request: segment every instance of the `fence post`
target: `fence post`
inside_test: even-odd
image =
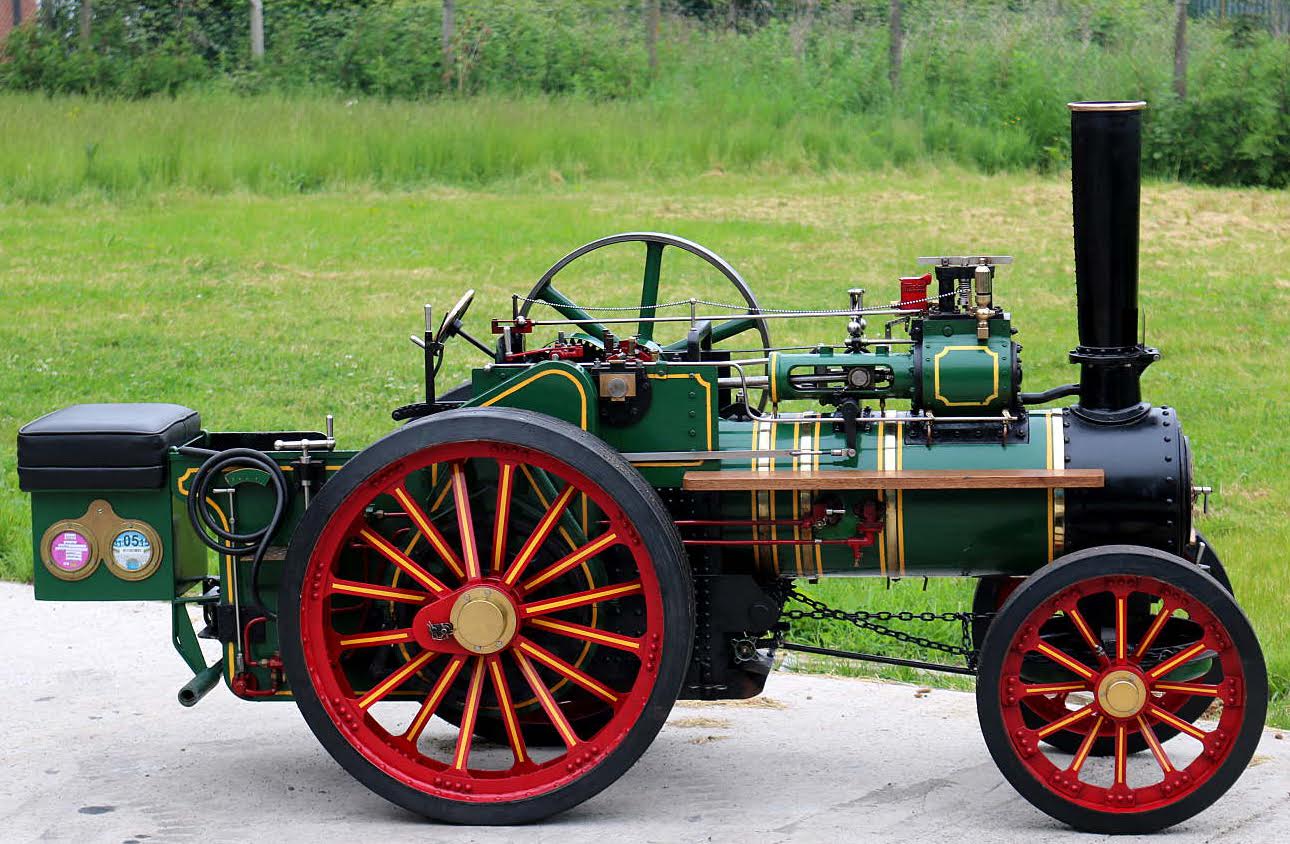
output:
[[[660,7],[660,0],[647,0],[646,15],[646,28],[645,37],[648,60],[648,67],[651,80],[657,75],[658,67],[658,54],[657,47],[659,32],[661,12]]]
[[[1186,27],[1188,11],[1188,0],[1175,0],[1176,22],[1175,29],[1173,83],[1174,90],[1180,100],[1186,98],[1186,78],[1187,64]]]
[[[901,21],[901,0],[890,0],[889,9],[889,78],[893,94],[899,92],[902,58],[903,36]]]
[[[445,89],[449,88],[452,80],[455,62],[454,40],[455,36],[455,0],[443,0],[442,7],[441,52],[443,67],[442,79]]]
[[[79,34],[81,47],[87,50],[91,48],[91,27],[93,11],[92,10],[92,0],[81,0],[79,12]]]
[[[262,59],[264,54],[263,5],[263,0],[249,0],[250,8],[250,48],[252,59],[257,62]]]

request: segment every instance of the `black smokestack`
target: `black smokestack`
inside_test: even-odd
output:
[[[1074,238],[1079,344],[1070,359],[1081,364],[1080,409],[1086,415],[1108,421],[1135,417],[1141,410],[1140,373],[1158,354],[1138,344],[1138,257],[1142,102],[1082,102],[1069,104],[1071,120]]]

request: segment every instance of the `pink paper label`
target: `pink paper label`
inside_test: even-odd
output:
[[[56,566],[64,571],[73,572],[83,569],[90,561],[91,546],[88,540],[78,532],[69,530],[56,535],[51,545],[50,555]]]

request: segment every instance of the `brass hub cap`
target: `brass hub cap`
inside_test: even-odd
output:
[[[1114,718],[1129,718],[1138,714],[1147,703],[1149,695],[1145,683],[1137,673],[1127,670],[1118,670],[1108,673],[1098,684],[1097,697],[1100,708],[1108,715]]]
[[[498,589],[486,585],[466,590],[456,600],[450,614],[454,638],[464,648],[477,654],[492,654],[504,648],[511,640],[517,628],[517,613],[511,601]]]

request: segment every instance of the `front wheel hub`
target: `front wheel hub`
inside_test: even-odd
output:
[[[509,644],[517,628],[517,613],[514,605],[504,593],[494,587],[480,586],[465,590],[458,597],[451,608],[450,617],[454,638],[466,650],[479,654],[491,654],[501,650]]]
[[[1135,717],[1148,702],[1149,694],[1145,683],[1137,673],[1126,669],[1121,669],[1108,672],[1097,685],[1097,699],[1099,707],[1111,718],[1124,719]]]

